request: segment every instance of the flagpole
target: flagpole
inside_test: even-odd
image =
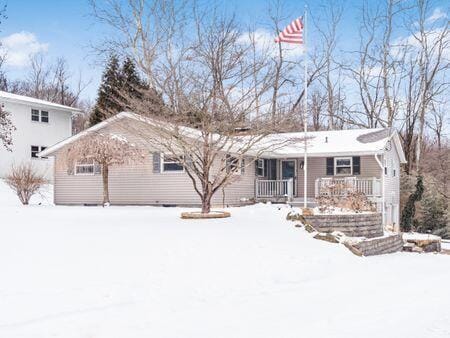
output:
[[[308,106],[307,101],[308,97],[308,93],[307,88],[308,90],[307,65],[307,7],[305,4],[304,23],[304,29],[303,33],[304,41],[304,52],[303,50],[304,56],[304,111],[303,115],[304,133],[304,164],[303,168],[304,172],[304,208],[307,208],[307,169],[308,165],[307,160],[308,162],[307,153],[307,110]]]

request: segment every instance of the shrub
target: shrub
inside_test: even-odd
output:
[[[20,200],[23,205],[28,205],[31,197],[36,193],[37,193],[42,186],[48,182],[46,181],[42,175],[36,172],[31,163],[27,163],[12,167],[10,173],[6,176],[5,181],[16,193]]]
[[[407,201],[403,209],[400,223],[402,231],[411,231],[413,227],[416,223],[414,219],[415,215],[416,208],[415,204],[422,199],[422,197],[424,190],[423,179],[421,175],[417,177],[416,187],[415,191],[409,196]]]
[[[373,204],[364,193],[358,191],[351,184],[339,183],[334,183],[322,188],[320,192],[321,194],[316,199],[320,212],[328,212],[335,208],[339,208],[352,210],[356,212],[370,211],[374,211],[376,210]]]
[[[420,213],[417,222],[417,232],[432,233],[448,239],[450,235],[449,228],[448,207],[448,202],[446,198],[439,193],[439,188],[432,178],[426,181],[426,188],[421,202],[420,203]]]

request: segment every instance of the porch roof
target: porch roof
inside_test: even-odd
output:
[[[389,141],[394,142],[397,147],[401,161],[404,162],[404,157],[396,130],[391,132],[387,129],[377,128],[371,129],[359,129],[307,132],[307,138],[308,156],[311,157],[357,155],[369,155],[382,154]],[[283,144],[279,147],[263,152],[262,156],[275,158],[298,157],[303,157],[304,153],[304,132],[297,132],[295,133],[286,133],[270,135],[265,139],[264,143]]]

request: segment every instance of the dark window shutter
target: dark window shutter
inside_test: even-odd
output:
[[[330,157],[326,158],[326,175],[334,175],[334,159],[333,157]]]
[[[241,160],[241,169],[240,167],[241,171],[241,174],[244,174],[245,172],[245,160],[243,157]]]
[[[353,175],[360,175],[361,171],[360,157],[358,156],[356,156],[352,158],[353,168]]]
[[[102,174],[102,166],[99,164],[94,164],[94,173],[95,175],[99,175]]]
[[[258,177],[258,160],[257,158],[254,162],[255,174],[256,177]]]
[[[67,168],[67,175],[74,175],[74,164],[72,163],[73,164],[69,164]]]
[[[158,152],[154,152],[153,155],[153,173],[160,173],[161,171],[161,154]]]

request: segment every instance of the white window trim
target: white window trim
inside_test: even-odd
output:
[[[94,176],[95,174],[95,164],[94,160],[92,160],[92,164],[85,164],[87,163],[82,164],[78,162],[75,164],[74,169],[74,175],[77,176]],[[86,167],[88,166],[92,166],[92,173],[78,173],[77,170],[78,167]]]
[[[31,116],[33,116],[33,112],[32,111],[34,110],[38,112],[38,115],[37,113],[38,120],[36,121],[31,118],[31,122],[36,123],[48,125],[50,124],[50,111],[48,110],[44,110],[32,108],[30,112],[31,114]],[[42,119],[42,111],[43,111],[47,112],[48,116],[47,115],[48,120],[47,122],[43,122]]]
[[[256,164],[256,165],[258,169],[262,169],[262,173],[260,176],[258,173],[258,177],[264,177],[265,175],[265,164],[264,159],[257,159]],[[262,163],[261,167],[260,164],[260,163]]]
[[[161,153],[160,166],[160,172],[163,173],[173,173],[177,174],[180,173],[185,173],[185,169],[181,162],[177,161],[165,161],[165,156],[169,157],[173,157],[173,156],[162,154],[164,153]],[[177,163],[182,165],[182,170],[165,170],[164,168],[164,164],[167,163]]]
[[[335,157],[334,160],[334,172],[335,176],[352,176],[353,174],[353,158],[351,157]],[[350,173],[341,174],[337,173],[337,161],[339,160],[350,160]],[[346,166],[338,166],[341,167],[348,167]]]

